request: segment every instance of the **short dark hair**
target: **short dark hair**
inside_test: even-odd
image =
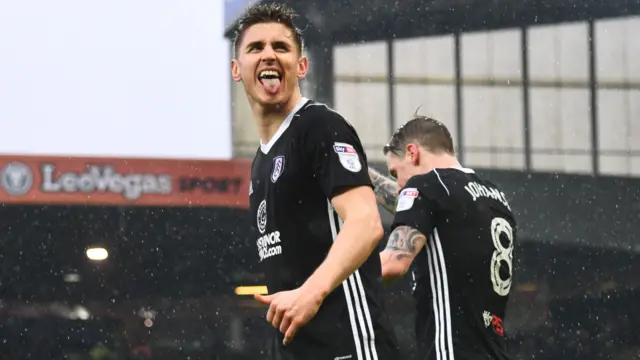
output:
[[[388,144],[384,146],[383,151],[386,156],[390,152],[397,156],[404,156],[406,150],[406,146],[410,143],[415,142],[427,150],[436,154],[444,152],[453,155],[455,154],[452,137],[446,126],[436,119],[424,116],[415,115],[412,119],[396,130],[392,136]]]
[[[242,41],[244,34],[248,28],[254,25],[264,23],[280,23],[292,31],[294,41],[301,53],[302,53],[304,41],[302,31],[294,24],[294,20],[297,15],[293,9],[287,5],[279,3],[267,3],[263,4],[257,4],[248,8],[245,14],[237,20],[235,26],[234,47],[234,51],[237,55],[237,47]]]

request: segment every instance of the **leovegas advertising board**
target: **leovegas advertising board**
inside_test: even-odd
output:
[[[66,204],[89,205],[146,206],[213,206],[243,208],[248,208],[250,165],[248,160],[215,161],[211,160],[137,159],[65,157],[8,156],[0,156],[0,203],[11,204]]]

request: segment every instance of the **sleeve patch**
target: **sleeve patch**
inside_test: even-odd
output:
[[[334,152],[336,152],[339,158],[341,165],[347,170],[353,172],[358,172],[362,169],[362,165],[360,161],[359,156],[356,150],[352,145],[345,143],[335,142],[333,146]]]
[[[414,200],[418,197],[419,193],[416,188],[406,188],[401,191],[399,195],[396,210],[396,212],[405,211],[411,209],[414,203]]]

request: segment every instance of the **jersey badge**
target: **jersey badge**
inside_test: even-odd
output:
[[[483,311],[483,318],[486,329],[487,328],[491,325],[492,325],[493,331],[499,336],[504,336],[504,332],[503,321],[500,317],[487,311]]]
[[[410,210],[414,204],[414,200],[418,197],[419,193],[416,188],[406,188],[401,191],[399,195],[396,210],[396,212]]]
[[[285,160],[284,156],[278,156],[273,159],[273,168],[271,176],[271,180],[274,184],[275,183],[284,171]]]
[[[338,154],[339,160],[342,166],[349,171],[354,172],[358,172],[362,169],[362,165],[360,161],[359,156],[356,150],[352,145],[345,143],[336,142],[333,147],[334,151]]]
[[[260,233],[264,233],[266,229],[267,219],[267,215],[266,200],[262,200],[262,201],[259,205],[257,212],[257,223],[258,229]]]

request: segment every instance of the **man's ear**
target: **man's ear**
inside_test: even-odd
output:
[[[238,60],[234,59],[231,62],[231,69],[232,77],[234,81],[239,82],[242,80],[239,65]]]
[[[298,61],[297,77],[300,79],[305,78],[307,74],[308,70],[308,58],[305,56],[301,56],[301,57]]]
[[[420,158],[420,151],[419,147],[414,144],[409,144],[407,145],[406,150],[407,155],[409,156],[412,164],[414,165],[418,165]]]

